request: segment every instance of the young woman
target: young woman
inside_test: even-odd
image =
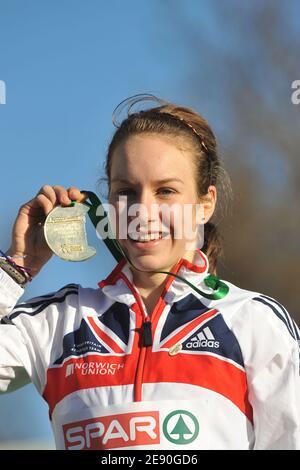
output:
[[[0,391],[6,392],[20,387],[31,380],[48,403],[57,449],[300,449],[300,399],[298,329],[284,307],[275,300],[259,293],[244,290],[208,274],[215,273],[219,247],[216,229],[210,220],[216,208],[218,186],[222,185],[224,176],[217,152],[215,137],[207,122],[193,110],[168,103],[160,103],[152,108],[129,113],[116,131],[108,150],[106,166],[109,190],[109,201],[120,213],[120,203],[125,197],[129,208],[136,203],[142,208],[139,223],[134,233],[127,229],[127,237],[120,238],[118,226],[117,235],[125,255],[112,272],[96,289],[83,288],[75,284],[64,287],[57,292],[17,304],[25,286],[27,267],[35,276],[53,254],[44,239],[43,223],[47,214],[56,206],[69,206],[72,200],[81,200],[82,196],[77,188],[65,189],[59,186],[43,186],[36,197],[21,207],[14,226],[11,247],[1,260],[0,281],[0,310],[3,317],[0,327]],[[167,237],[161,207],[197,207],[202,206],[201,221],[192,211],[192,224],[205,224],[203,247],[190,248],[184,230],[181,237],[175,237],[177,225],[187,223],[169,214]],[[128,215],[127,227],[133,216]]]

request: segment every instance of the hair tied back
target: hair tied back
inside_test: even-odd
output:
[[[156,105],[161,106],[168,104],[168,102],[159,98],[152,94],[142,93],[144,94],[137,94],[127,98],[118,104],[114,110],[112,115],[112,119],[113,125],[117,128],[119,128],[124,119],[128,118],[131,115],[138,112],[145,111],[147,108],[146,104],[152,103],[149,107],[149,109],[153,107],[153,103]]]

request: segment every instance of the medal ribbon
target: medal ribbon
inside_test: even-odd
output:
[[[106,218],[108,226],[108,236],[103,241],[118,263],[123,257],[124,257],[133,268],[139,271],[143,271],[135,267],[123,249],[118,240],[116,240],[110,226],[108,215],[105,211],[101,202],[97,195],[90,191],[81,190],[81,192],[87,195],[91,203],[84,201],[83,204],[89,206],[88,216],[96,229],[99,222]],[[167,274],[175,277],[184,282],[200,295],[211,300],[218,300],[224,298],[227,294],[229,290],[228,286],[216,276],[211,274],[204,278],[204,284],[214,292],[210,293],[203,292],[194,285],[184,278],[172,272],[160,271],[154,271],[152,272]],[[100,205],[103,210],[103,214],[101,216],[97,215],[97,209]],[[72,205],[74,205],[73,201]]]

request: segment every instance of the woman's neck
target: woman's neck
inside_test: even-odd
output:
[[[169,276],[167,274],[157,273],[141,272],[133,271],[133,282],[135,286],[139,292],[142,298],[148,314],[150,317],[166,284],[167,280]]]
[[[131,269],[133,277],[133,283],[139,292],[142,298],[148,314],[150,317],[159,299],[169,277],[168,274],[149,272],[144,272]],[[192,262],[194,261],[195,252],[188,252],[184,254],[184,258]],[[170,272],[175,266],[167,268],[161,269],[164,271]]]

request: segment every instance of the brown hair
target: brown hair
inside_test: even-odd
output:
[[[206,195],[210,184],[226,190],[226,194],[230,192],[230,182],[226,173],[221,164],[217,149],[216,138],[207,121],[200,115],[192,109],[163,101],[151,95],[138,95],[136,99],[130,98],[121,103],[122,107],[127,104],[127,116],[118,127],[108,148],[105,169],[109,185],[110,181],[111,163],[112,155],[117,146],[130,136],[145,133],[161,134],[174,137],[178,137],[192,148],[196,169],[196,184],[199,197]],[[216,225],[209,221],[205,226],[203,250],[209,259],[211,273],[216,273],[217,260],[222,251],[221,240]],[[139,102],[151,99],[149,96],[161,105],[129,114],[132,106]]]

